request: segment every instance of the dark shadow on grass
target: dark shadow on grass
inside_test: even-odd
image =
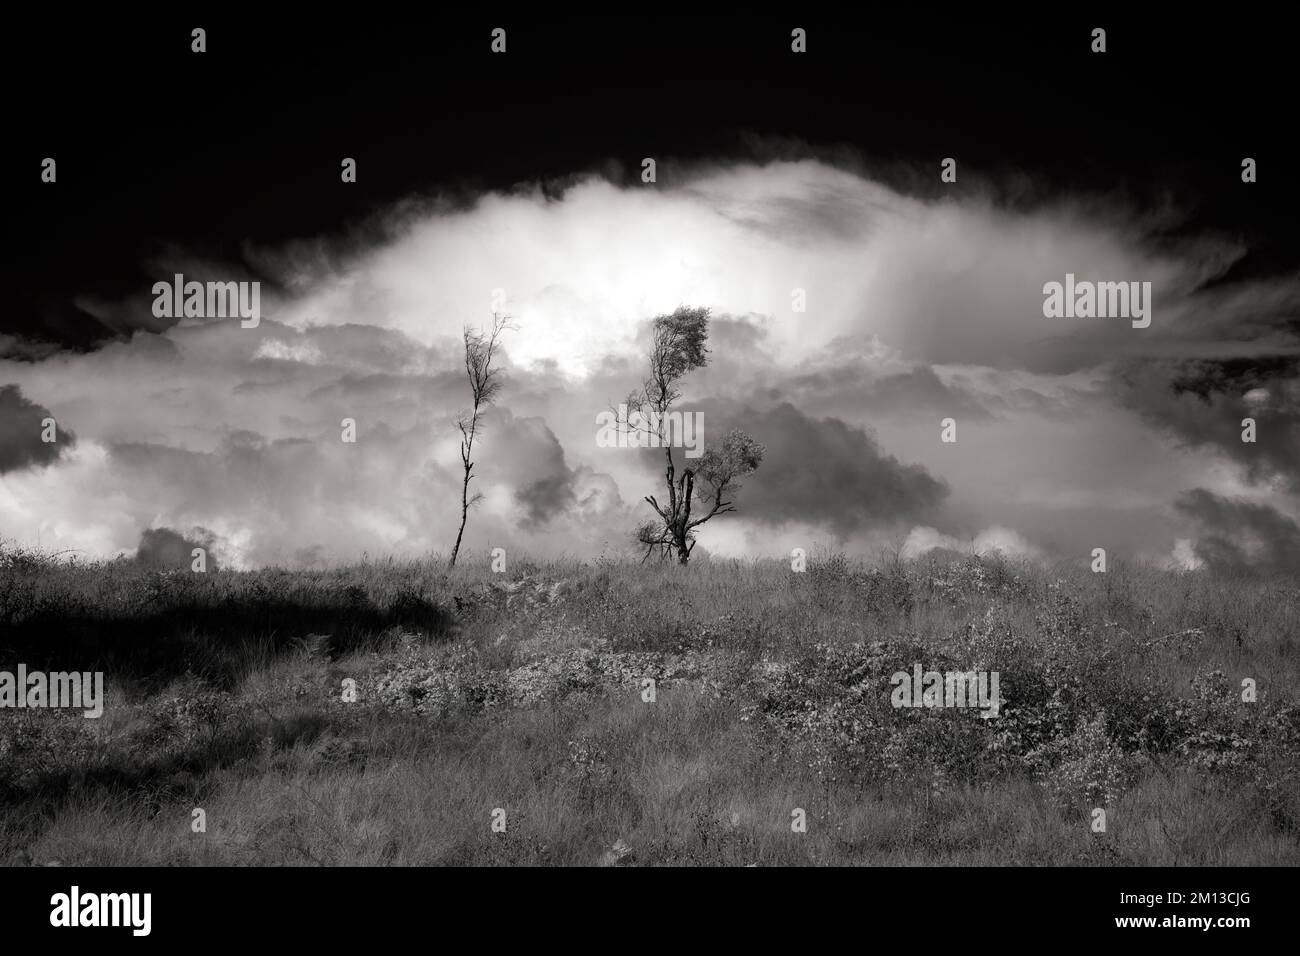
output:
[[[228,770],[262,754],[268,736],[278,750],[287,751],[300,744],[310,744],[339,728],[326,714],[298,713],[281,720],[272,716],[236,721],[219,730],[184,741],[157,740],[147,731],[138,735],[132,744],[114,752],[108,762],[88,767],[66,767],[42,771],[22,785],[0,771],[0,811],[23,823],[16,833],[11,830],[0,850],[0,866],[21,851],[19,844],[34,841],[44,827],[57,819],[65,801],[74,794],[92,794],[112,802],[119,798],[153,816],[170,808],[200,805],[207,796],[204,783],[213,770]]]
[[[131,613],[102,613],[90,608],[40,607],[20,622],[0,628],[0,652],[5,659],[23,661],[29,669],[99,671],[150,683],[193,672],[220,678],[243,657],[247,647],[270,648],[272,652],[287,650],[311,635],[326,635],[324,645],[333,656],[375,646],[393,628],[434,640],[450,635],[454,616],[448,608],[413,594],[402,594],[386,608],[379,607],[359,588],[349,588],[330,600],[314,594],[309,601],[281,595],[241,595],[208,602],[181,596],[154,610]]]

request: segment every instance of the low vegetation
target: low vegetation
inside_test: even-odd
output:
[[[129,560],[80,565],[11,550],[0,552],[0,669],[104,671],[108,702],[99,720],[66,710],[0,710],[0,863],[21,864],[530,864],[633,865],[926,864],[1271,865],[1300,863],[1300,707],[1296,643],[1300,589],[1292,579],[1226,579],[1134,567],[1045,569],[962,555],[868,563],[815,554],[802,574],[783,563],[513,563],[508,574],[492,574],[488,563],[378,562],[325,571],[158,571]],[[894,708],[890,675],[923,669],[999,671],[1003,708],[994,720],[969,709]],[[1247,678],[1258,698],[1242,700]]]

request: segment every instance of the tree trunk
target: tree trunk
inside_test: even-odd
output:
[[[471,427],[462,444],[462,457],[464,469],[464,474],[462,488],[462,517],[455,545],[449,561],[448,568],[453,568],[456,562],[466,524],[469,504],[468,495],[468,485],[472,475],[473,463],[470,459],[474,437],[476,432],[478,412],[478,405],[476,401]]]
[[[467,521],[468,504],[467,497],[467,479],[463,488],[462,509],[462,519],[455,544],[449,562],[449,567],[454,567],[457,559],[459,548],[461,544],[463,534]]]

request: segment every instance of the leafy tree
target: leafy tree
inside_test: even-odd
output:
[[[623,427],[639,430],[665,449],[667,500],[661,504],[653,494],[644,498],[656,511],[657,519],[642,524],[635,532],[636,540],[646,548],[645,559],[657,551],[662,559],[675,554],[680,564],[687,564],[695,543],[695,529],[719,514],[737,510],[732,500],[741,487],[740,479],[758,469],[764,452],[763,446],[738,429],[728,433],[719,445],[706,449],[695,468],[684,467],[678,476],[671,443],[669,414],[681,396],[679,383],[689,371],[706,366],[709,309],[680,307],[672,313],[654,318],[649,359],[650,372],[640,389],[628,396],[626,417],[620,420]]]

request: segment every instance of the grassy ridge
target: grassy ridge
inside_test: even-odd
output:
[[[20,863],[481,864],[1272,864],[1300,862],[1300,711],[1295,640],[1300,591],[1292,580],[1214,578],[1134,567],[1042,569],[969,556],[867,565],[824,554],[797,575],[783,562],[703,562],[688,569],[615,563],[514,563],[505,575],[481,565],[379,562],[320,572],[157,572],[128,561],[73,566],[7,551],[0,562],[0,669],[104,670],[109,698],[103,719],[50,711],[0,711],[0,861]],[[999,670],[1004,709],[994,721],[965,710],[892,708],[889,675],[923,668]],[[1241,702],[1242,679],[1257,681],[1259,701]],[[207,833],[191,832],[193,809],[206,811]],[[1094,809],[1106,810],[1106,832],[1092,832]],[[807,833],[791,832],[796,807],[807,817]],[[355,681],[357,701],[343,701],[343,680]],[[495,809],[505,811],[505,833],[491,829]],[[646,677],[655,680],[655,701],[643,700]]]

